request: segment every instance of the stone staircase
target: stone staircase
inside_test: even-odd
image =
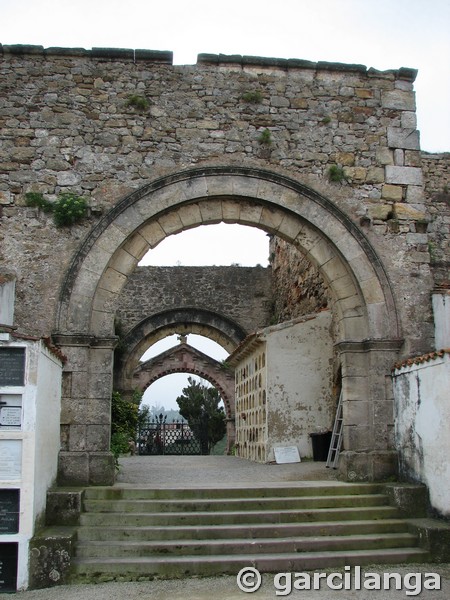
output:
[[[90,580],[166,578],[236,574],[243,566],[254,566],[262,572],[299,571],[379,563],[425,562],[430,559],[426,551],[418,547],[416,537],[409,532],[407,522],[389,503],[382,484],[349,484],[334,482],[304,482],[300,484],[280,484],[276,486],[231,488],[165,489],[126,486],[109,488],[92,487],[85,490],[83,510],[76,535],[75,556],[72,562],[72,581]]]

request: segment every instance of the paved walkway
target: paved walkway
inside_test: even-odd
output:
[[[294,464],[257,464],[232,456],[180,457],[135,457],[121,458],[117,485],[136,485],[166,487],[256,486],[260,485],[273,486],[283,483],[298,485],[309,485],[318,481],[331,484],[336,480],[336,471],[326,468],[324,463],[307,461]],[[245,593],[238,588],[236,577],[228,576],[209,578],[143,582],[101,583],[94,585],[61,586],[49,589],[20,592],[15,595],[20,600],[187,600],[242,600],[249,597],[258,600],[275,599],[281,597],[280,591],[287,590],[286,581],[281,579],[277,595],[273,575],[263,575],[261,587],[254,593]],[[412,596],[406,594],[407,588],[403,585],[403,590],[330,590],[324,581],[320,590],[292,590],[288,597],[293,599],[324,600],[404,600]],[[439,565],[379,566],[366,568],[366,572],[399,573],[404,581],[406,573],[439,573],[442,577],[442,590],[423,590],[419,597],[423,600],[448,600],[450,596],[450,565]],[[292,584],[296,581],[293,575]]]
[[[326,468],[325,463],[309,461],[287,464],[263,464],[251,462],[234,456],[131,456],[120,458],[120,468],[117,479],[118,484],[148,485],[162,487],[174,487],[223,486],[228,487],[234,484],[238,486],[302,482],[311,481],[336,481],[337,474],[336,470]]]

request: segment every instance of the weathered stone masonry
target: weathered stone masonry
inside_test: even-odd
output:
[[[256,226],[298,247],[322,277],[329,292],[334,322],[336,355],[342,363],[346,423],[344,469],[362,477],[384,476],[392,465],[392,395],[385,384],[395,358],[428,351],[434,344],[430,292],[433,287],[431,242],[439,244],[439,263],[446,263],[440,247],[448,242],[448,221],[433,213],[425,193],[413,87],[415,70],[405,68],[382,72],[362,66],[302,61],[201,55],[196,66],[172,66],[170,53],[124,50],[77,50],[3,46],[0,70],[3,104],[0,110],[2,141],[0,149],[1,269],[16,276],[16,324],[22,332],[53,335],[68,357],[63,386],[61,481],[101,483],[111,480],[114,468],[109,453],[109,398],[112,382],[112,351],[115,344],[114,319],[122,289],[145,252],[171,234],[194,226],[222,221]],[[90,218],[71,228],[55,229],[50,215],[25,206],[25,192],[41,192],[50,201],[69,189],[89,200]],[[330,166],[343,167],[346,181],[332,183],[327,179]],[[130,101],[136,94],[148,101],[148,108],[135,108]]]
[[[183,307],[205,309],[227,316],[240,326],[245,334],[268,324],[270,317],[272,295],[270,269],[233,266],[229,267],[139,267],[128,280],[121,296],[117,312],[117,317],[126,333],[149,315]]]

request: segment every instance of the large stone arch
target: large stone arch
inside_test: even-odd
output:
[[[365,236],[347,215],[330,201],[310,188],[292,179],[267,171],[243,168],[217,168],[186,170],[179,174],[159,179],[124,198],[98,224],[85,241],[69,270],[61,292],[57,328],[60,333],[76,331],[101,336],[113,335],[113,321],[114,303],[126,280],[144,254],[168,236],[199,225],[223,222],[254,226],[279,236],[300,247],[320,270],[334,294],[339,312],[343,339],[351,339],[356,335],[373,338],[399,336],[399,325],[393,296],[383,265]]]
[[[194,307],[184,307],[158,313],[147,317],[127,333],[122,340],[122,349],[120,356],[115,365],[115,377],[116,387],[126,393],[134,389],[133,376],[141,358],[145,351],[158,341],[172,334],[181,334],[186,335],[190,333],[204,336],[216,342],[227,351],[231,353],[247,334],[240,326],[230,319],[215,312]]]
[[[392,470],[393,456],[391,435],[392,413],[391,399],[384,390],[384,379],[393,363],[400,344],[401,331],[391,287],[383,265],[365,235],[347,215],[330,200],[296,180],[266,170],[231,167],[212,167],[188,170],[151,182],[122,200],[101,220],[84,242],[69,270],[61,291],[56,337],[76,366],[85,365],[88,398],[106,400],[111,384],[114,309],[118,296],[127,279],[144,254],[169,235],[197,226],[221,222],[251,225],[276,235],[299,247],[319,269],[333,296],[333,308],[337,325],[337,347],[342,365],[344,405],[344,442],[347,452],[341,464],[349,477],[376,478]],[[103,424],[84,422],[86,429],[81,447],[61,453],[60,470],[62,482],[67,480],[66,474],[74,471],[73,461],[78,459],[83,474],[77,480],[104,481],[106,477],[98,475],[106,460],[108,421]],[[96,443],[89,443],[89,430],[95,427]],[[73,368],[69,360],[68,371]]]

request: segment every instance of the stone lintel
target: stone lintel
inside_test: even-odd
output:
[[[394,338],[390,339],[384,338],[386,339],[366,339],[359,341],[345,340],[334,345],[339,353],[366,353],[375,351],[390,352],[397,352],[403,347],[404,340],[400,338]]]
[[[89,348],[103,348],[114,349],[118,342],[118,337],[116,336],[101,337],[87,334],[78,333],[68,334],[56,333],[52,335],[53,342],[57,345],[63,347],[79,346]]]

